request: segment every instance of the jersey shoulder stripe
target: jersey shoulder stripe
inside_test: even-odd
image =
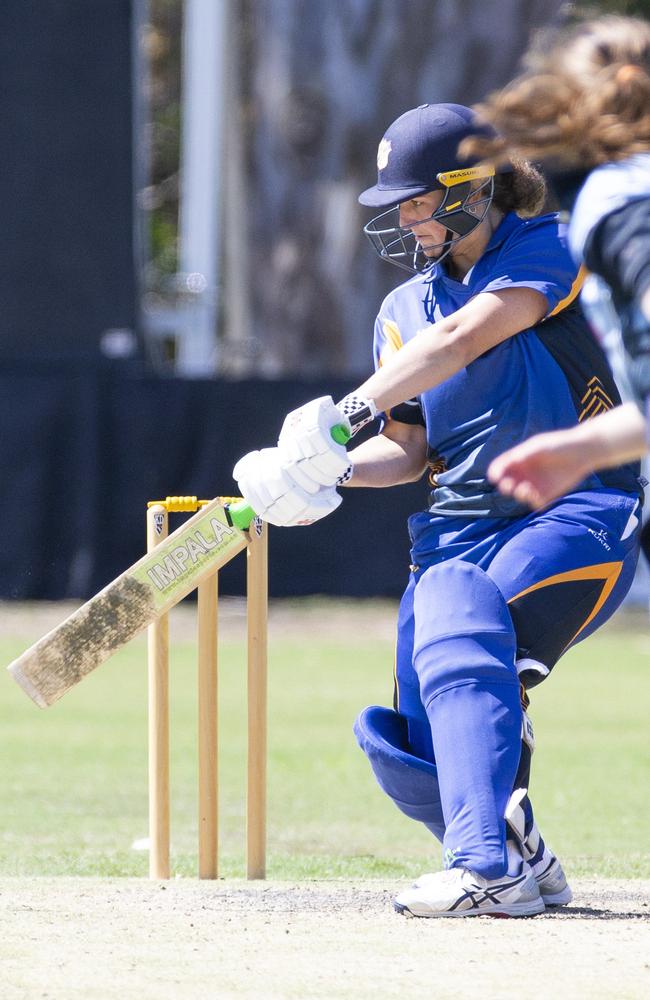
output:
[[[549,316],[554,316],[570,306],[575,300],[580,293],[584,284],[587,274],[586,268],[582,264],[572,284],[571,289],[567,296],[557,304]]]
[[[382,328],[384,342],[379,355],[379,366],[383,365],[389,357],[398,351],[403,347],[403,341],[398,324],[393,320],[387,319],[383,321]]]

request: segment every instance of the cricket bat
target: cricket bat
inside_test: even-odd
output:
[[[248,531],[260,531],[260,524],[253,511],[244,501],[232,505],[218,498],[205,506],[147,554],[11,663],[8,669],[15,680],[38,706],[43,708],[52,704],[159,616],[163,614],[246,547],[251,541]]]
[[[249,530],[260,532],[261,523],[250,506],[243,501],[231,504],[218,497],[203,508],[168,537],[9,665],[8,670],[16,681],[37,705],[44,708],[52,704],[159,616],[167,611],[252,542]],[[334,441],[345,445],[350,437],[349,425],[364,418],[366,412],[361,411],[346,424],[335,424],[330,431]]]

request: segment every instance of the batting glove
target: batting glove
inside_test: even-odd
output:
[[[358,410],[363,406],[371,421],[377,410],[367,401],[354,398],[358,405],[351,408],[335,405],[330,396],[316,399],[293,411],[286,417],[277,443],[289,473],[308,493],[313,491],[311,484],[328,487],[347,481],[351,474],[350,462],[342,438],[345,442],[359,429],[354,417],[360,417]],[[347,397],[342,403],[347,403],[352,397]]]
[[[308,493],[321,486],[332,487],[350,464],[344,444],[336,441],[331,435],[334,427],[342,428],[342,435],[346,441],[351,433],[349,421],[335,406],[331,397],[321,397],[310,402],[288,414],[283,424],[278,441],[278,447],[289,473]]]
[[[333,487],[323,488],[311,481],[309,490],[305,490],[287,471],[284,460],[278,448],[269,448],[251,452],[238,461],[233,471],[233,477],[238,483],[240,493],[252,508],[264,521],[279,526],[308,525],[333,512],[340,505],[342,498]]]

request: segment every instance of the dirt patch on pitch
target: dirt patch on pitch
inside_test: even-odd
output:
[[[393,913],[390,902],[398,883],[364,882],[255,883],[174,881],[164,884],[137,880],[7,879],[0,881],[2,1000],[90,998],[94,1000],[195,1000],[209,998],[320,998],[324,1000],[478,996],[486,1000],[522,995],[535,1000],[557,995],[579,998],[637,998],[650,995],[650,882],[592,879],[574,881],[575,901],[569,908],[523,920],[408,920]]]

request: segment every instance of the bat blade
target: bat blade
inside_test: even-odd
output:
[[[159,616],[167,611],[211,574],[215,572],[249,544],[250,536],[227,517],[224,503],[216,499],[193,516],[154,549],[113,581],[9,665],[8,670],[16,681],[39,707],[46,707],[52,704]]]

